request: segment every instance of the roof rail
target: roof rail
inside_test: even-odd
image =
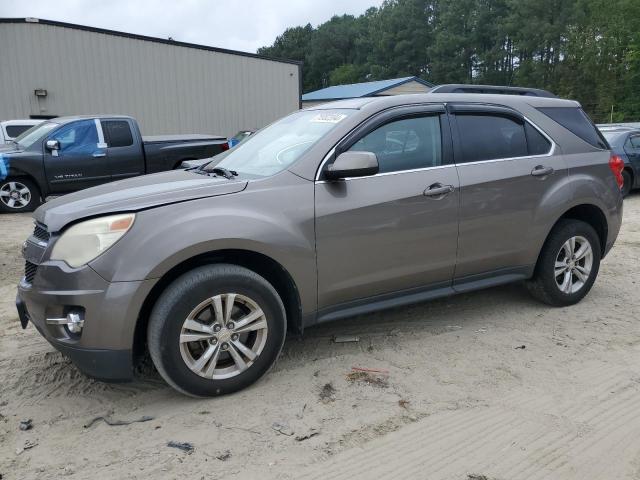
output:
[[[504,86],[482,85],[460,84],[446,84],[442,85],[439,85],[433,88],[429,93],[467,93],[490,94],[516,95],[554,98],[558,98],[557,96],[548,91],[534,88],[518,87]]]

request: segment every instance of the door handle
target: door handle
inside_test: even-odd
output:
[[[106,153],[102,152],[96,152],[91,155],[95,158],[104,157],[106,156]]]
[[[426,189],[423,194],[429,197],[443,197],[449,193],[453,192],[454,188],[452,185],[443,185],[440,183],[435,183]]]
[[[544,177],[554,173],[554,169],[551,167],[547,167],[542,165],[538,165],[531,171],[531,175],[537,177]]]

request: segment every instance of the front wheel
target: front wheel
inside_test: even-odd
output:
[[[219,264],[200,267],[186,273],[173,282],[160,297],[151,313],[147,335],[150,354],[157,369],[166,382],[182,393],[199,397],[215,396],[233,392],[247,387],[264,375],[275,362],[283,346],[286,332],[286,314],[281,300],[274,288],[262,277],[250,270],[235,265]]]
[[[14,178],[10,178],[0,181],[0,211],[13,213],[28,212],[35,210],[41,203],[41,194],[39,189],[33,181],[27,178],[18,177]]]
[[[568,219],[559,221],[550,234],[539,257],[534,276],[527,284],[528,288],[534,297],[552,306],[568,306],[579,302],[589,292],[598,274],[601,257],[601,247],[599,238],[594,229],[588,224],[579,220]]]

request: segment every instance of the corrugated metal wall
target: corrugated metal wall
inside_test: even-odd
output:
[[[160,43],[39,23],[0,23],[0,119],[27,118],[31,115],[124,114],[138,118],[143,134],[187,133],[213,133],[228,136],[239,130],[259,128],[278,118],[299,108],[299,67],[294,64]],[[47,89],[48,95],[44,98],[35,97],[34,89]]]

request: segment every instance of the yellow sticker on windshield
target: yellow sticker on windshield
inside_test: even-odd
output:
[[[322,112],[311,118],[310,122],[315,123],[338,123],[342,120],[347,116],[346,114],[338,113]]]

